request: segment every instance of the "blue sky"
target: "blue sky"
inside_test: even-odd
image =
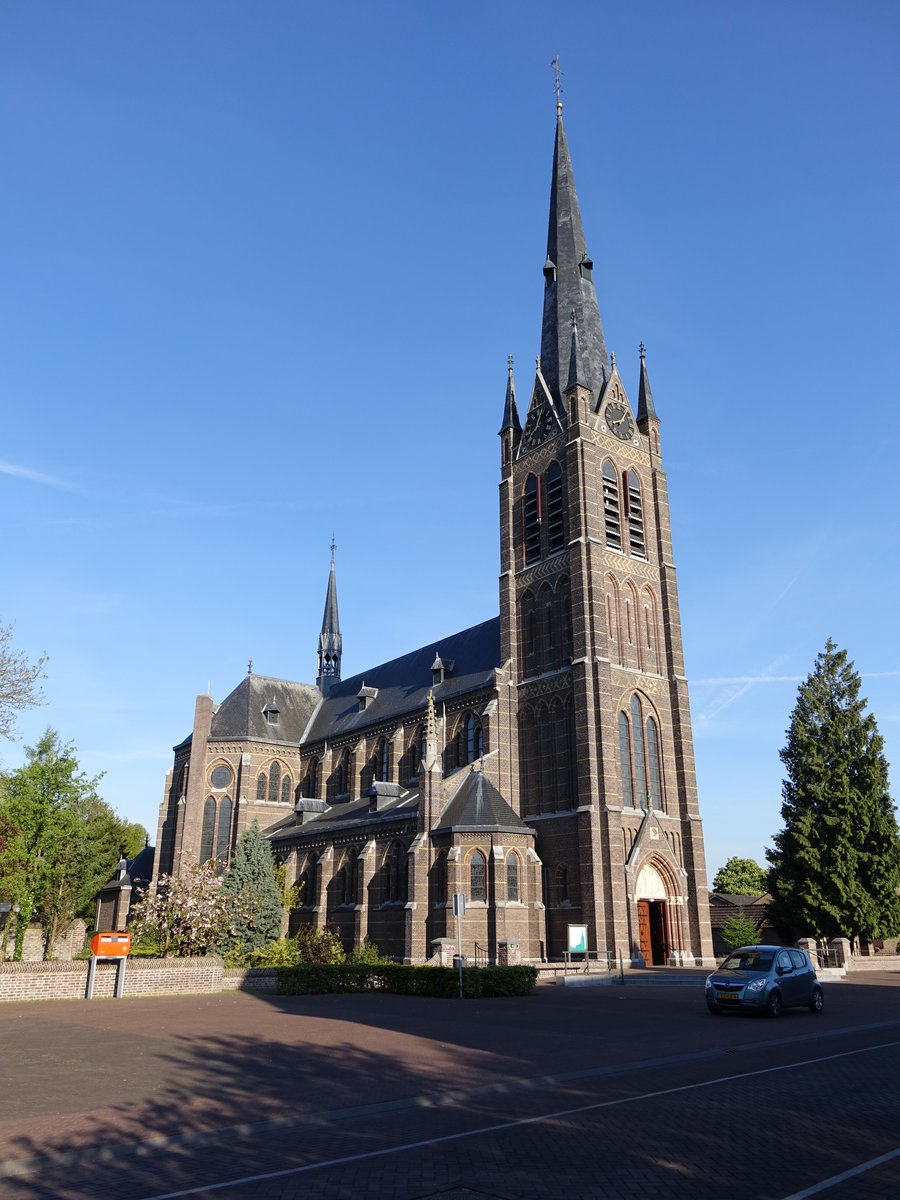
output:
[[[900,662],[896,472],[900,241],[900,11],[894,3],[481,5],[236,3],[36,5],[10,0],[0,8],[0,273],[1,517],[4,545],[0,613],[27,654],[49,653],[48,705],[20,719],[21,742],[0,749],[11,768],[49,722],[71,741],[113,807],[154,831],[172,746],[190,731],[196,693],[223,698],[247,671],[312,680],[333,531],[347,675],[488,617],[497,612],[499,429],[509,353],[516,357],[519,392],[527,394],[540,339],[542,277],[555,112],[550,59],[561,54],[566,126],[606,335],[636,405],[639,341],[645,342],[668,476],[701,805],[710,875],[733,853],[760,860],[780,822],[780,749],[799,683],[830,636],[851,652],[892,761],[900,761]]]

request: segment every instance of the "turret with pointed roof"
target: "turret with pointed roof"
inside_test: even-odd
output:
[[[331,543],[331,562],[322,627],[319,637],[318,650],[317,685],[323,696],[327,696],[330,687],[341,679],[341,661],[342,641],[340,632],[334,562],[335,542]]]
[[[578,330],[579,373],[587,376],[576,381],[590,387],[594,404],[609,375],[609,359],[592,276],[593,264],[588,253],[560,105],[559,103],[553,163],[546,261],[544,267],[545,284],[540,361],[541,372],[555,401],[561,402],[563,394],[575,381],[568,378],[571,360],[573,318]]]
[[[638,426],[645,430],[645,423],[651,420],[659,420],[655,409],[646,366],[645,355],[645,349],[643,341],[640,346],[640,378],[637,417]]]

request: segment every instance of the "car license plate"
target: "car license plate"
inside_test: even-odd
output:
[[[720,992],[718,995],[718,1000],[726,1002],[734,1002],[739,1000],[740,996],[739,992],[733,991],[731,992]]]

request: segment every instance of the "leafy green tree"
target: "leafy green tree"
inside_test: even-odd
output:
[[[20,959],[25,930],[34,912],[46,928],[45,957],[52,957],[57,933],[76,915],[89,913],[98,889],[109,879],[122,852],[145,831],[121,820],[96,792],[100,777],[90,778],[81,771],[72,744],[63,744],[55,730],[47,729],[36,746],[27,748],[25,765],[0,777],[0,898],[19,906],[13,957]]]
[[[747,896],[760,896],[768,890],[768,872],[752,859],[732,856],[716,874],[713,880],[712,889],[713,893]]]
[[[45,675],[46,655],[39,658],[36,663],[30,663],[23,652],[13,650],[12,645],[13,626],[0,624],[0,737],[12,740],[14,733],[15,719],[18,712],[38,706],[44,702],[40,681]]]
[[[270,845],[261,832],[258,822],[254,819],[250,827],[238,838],[231,863],[223,878],[224,889],[230,894],[241,897],[243,902],[244,919],[236,924],[234,932],[225,943],[226,947],[238,945],[251,949],[262,947],[280,937],[282,916],[282,893],[277,880],[275,865]]]
[[[760,928],[748,917],[742,915],[733,917],[723,925],[721,931],[722,939],[732,949],[743,946],[759,944]],[[738,894],[750,894],[748,893],[734,893]]]
[[[888,768],[874,716],[866,711],[866,700],[860,698],[861,681],[847,655],[829,639],[811,674],[800,687],[781,757],[787,773],[782,788],[784,829],[774,837],[774,848],[766,851],[771,867],[772,915],[779,930],[791,941],[799,936],[865,938],[889,937],[900,931],[900,835],[888,787]]]

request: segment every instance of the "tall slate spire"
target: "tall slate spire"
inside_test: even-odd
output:
[[[571,356],[573,311],[578,330],[579,372],[586,375],[576,381],[590,387],[594,404],[610,374],[609,360],[592,277],[593,264],[588,254],[562,116],[562,104],[558,101],[548,229],[547,258],[544,266],[545,286],[541,345],[541,371],[555,401],[561,402],[563,393],[575,381],[568,378]]]
[[[340,632],[336,586],[334,557],[335,543],[332,539],[331,548],[331,562],[322,627],[319,637],[318,654],[317,685],[324,696],[328,694],[330,687],[341,679],[341,659],[342,641]]]

